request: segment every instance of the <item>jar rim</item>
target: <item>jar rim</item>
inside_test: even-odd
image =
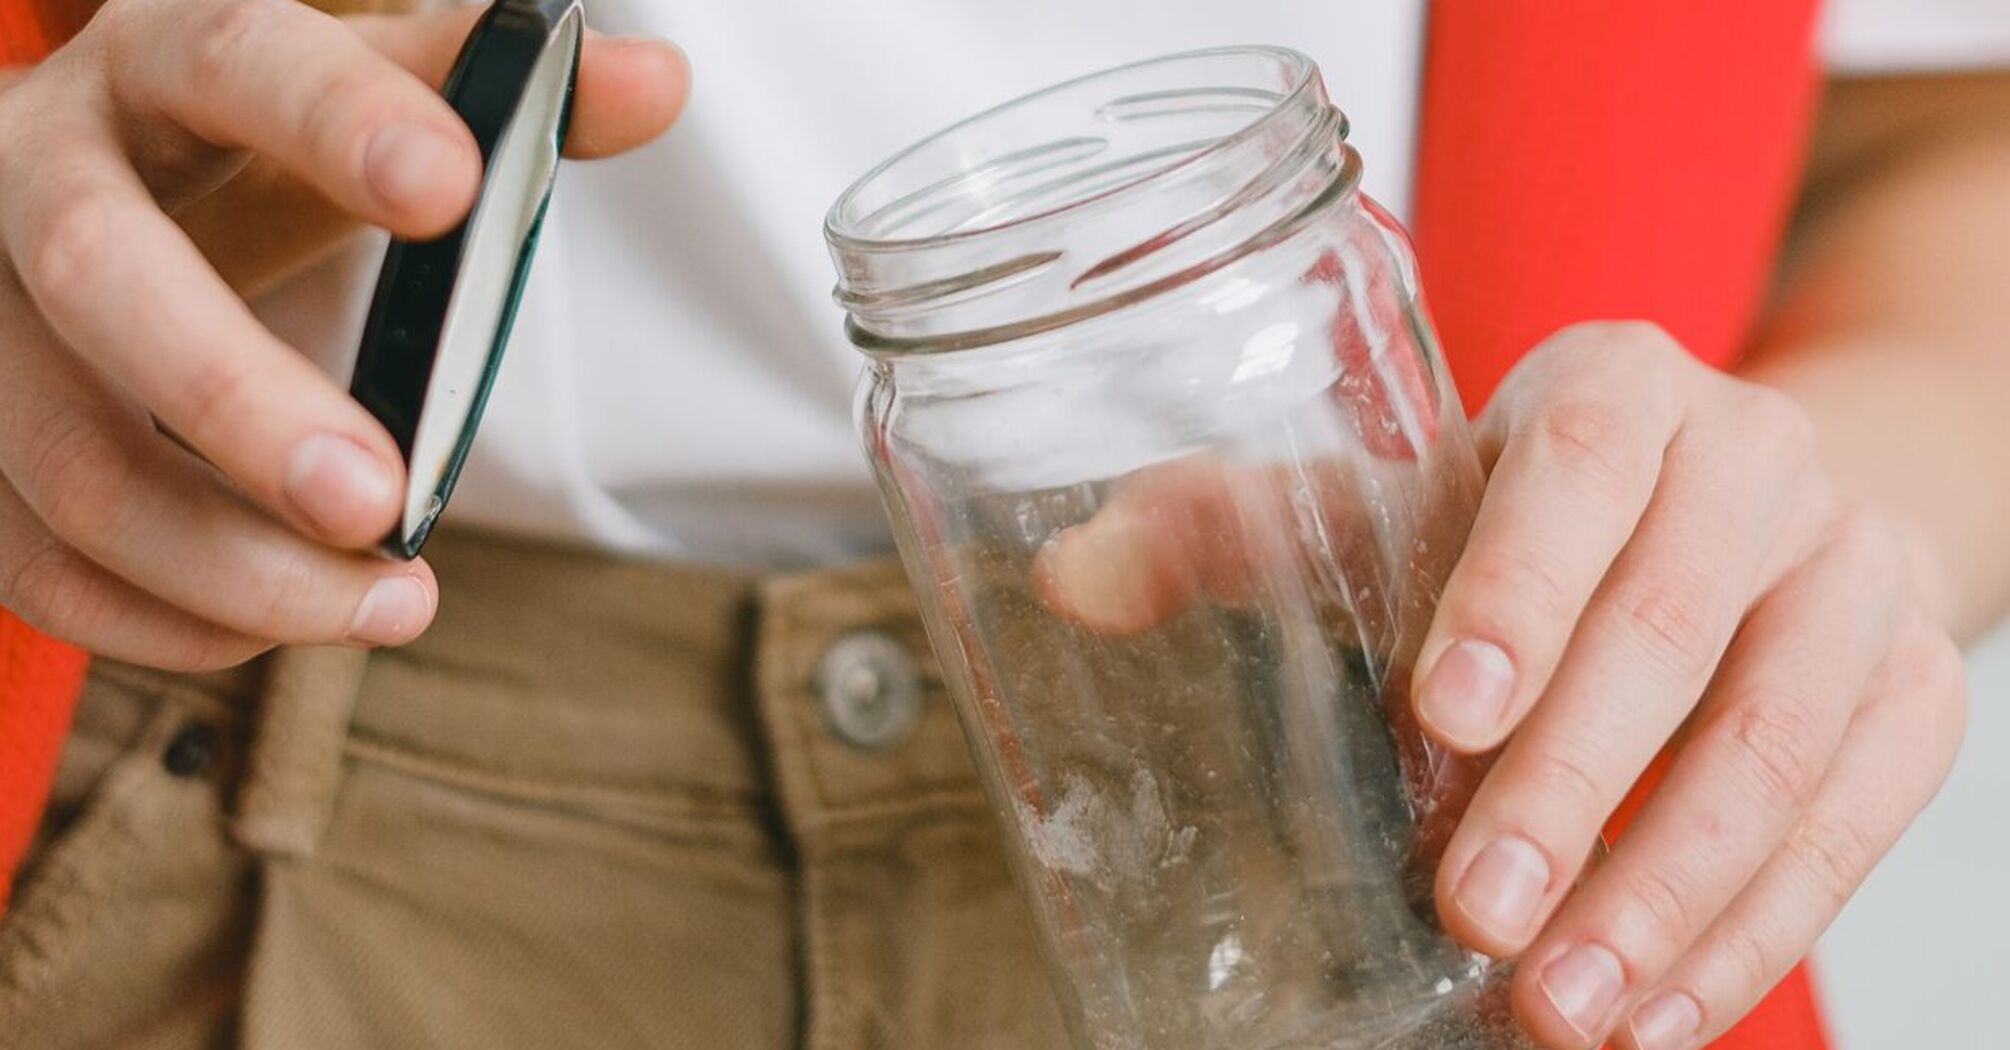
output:
[[[887,157],[847,187],[827,211],[824,223],[825,239],[835,251],[901,251],[965,241],[1045,221],[1165,179],[1267,132],[1309,93],[1320,91],[1318,66],[1308,55],[1295,49],[1271,45],[1231,45],[1161,55],[1090,72],[1014,97],[935,131]],[[1275,102],[1255,119],[1206,145],[1121,182],[1049,207],[1009,216],[997,222],[920,237],[875,237],[856,231],[856,224],[879,214],[883,207],[858,217],[850,214],[859,197],[899,166],[928,149],[1005,114],[1107,80],[1113,81],[1149,68],[1190,63],[1204,59],[1240,56],[1280,59],[1292,69],[1291,86],[1276,96]]]
[[[1290,239],[1358,187],[1362,158],[1347,142],[1346,115],[1328,99],[1317,63],[1300,51],[1269,45],[1190,50],[1093,72],[1034,91],[948,126],[892,155],[846,189],[825,217],[825,238],[839,277],[833,296],[846,312],[845,330],[853,345],[875,359],[1010,343],[1097,319],[1194,283]]]

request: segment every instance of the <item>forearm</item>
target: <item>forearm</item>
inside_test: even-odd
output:
[[[1829,198],[1797,234],[1793,260],[1764,340],[1744,372],[1801,400],[1817,421],[1825,463],[1849,496],[1887,512],[1913,534],[1933,606],[1957,636],[1973,637],[2010,609],[2010,339],[2010,106],[1997,113],[1966,103],[1944,127],[1910,128],[1904,141],[1852,150],[1844,163],[1874,171],[1826,194]]]
[[[1982,404],[1986,394],[2010,391],[2010,377],[2000,368],[1988,375],[1913,366],[1913,359],[1933,357],[1911,346],[1867,336],[1862,343],[1804,344],[1749,371],[1756,378],[1784,390],[1807,407],[1817,422],[1825,465],[1852,498],[1888,513],[1905,528],[1920,566],[1918,574],[1944,627],[1958,638],[1971,640],[2001,618],[2010,603],[2010,492],[2010,406]]]

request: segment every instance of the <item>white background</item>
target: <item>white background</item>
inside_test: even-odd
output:
[[[2010,627],[1972,650],[1969,663],[1972,700],[1968,739],[1949,783],[1887,860],[1872,876],[1826,937],[1817,956],[1818,980],[1842,1050],[2005,1050],[2010,1047]]]

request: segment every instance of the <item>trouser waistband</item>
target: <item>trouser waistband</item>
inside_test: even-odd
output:
[[[768,574],[641,562],[499,536],[461,532],[440,535],[427,550],[443,589],[439,615],[426,634],[406,648],[369,652],[340,648],[284,648],[256,664],[194,681],[233,708],[255,712],[233,826],[244,845],[268,854],[309,855],[327,823],[346,755],[481,789],[563,806],[569,799],[687,821],[769,808],[803,848],[840,847],[891,815],[981,806],[976,781],[904,578],[892,559],[800,573]]]

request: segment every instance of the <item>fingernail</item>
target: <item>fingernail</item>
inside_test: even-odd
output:
[[[1625,977],[1620,961],[1612,951],[1596,944],[1581,944],[1571,949],[1548,964],[1541,973],[1539,986],[1557,1013],[1581,1036],[1590,1038],[1601,1032],[1624,987]]]
[[[375,133],[366,151],[365,169],[373,190],[384,200],[395,205],[408,206],[422,202],[439,183],[439,173],[460,162],[463,152],[461,145],[446,134],[430,126],[413,122],[398,122],[387,125]]]
[[[409,641],[423,629],[431,615],[431,602],[426,590],[418,581],[408,576],[395,576],[381,579],[371,587],[357,609],[349,634],[350,640],[369,645],[393,645]]]
[[[323,433],[304,439],[294,451],[284,482],[284,493],[297,509],[315,525],[328,532],[346,536],[383,514],[385,507],[395,499],[395,480],[381,459],[346,437]]]
[[[1476,856],[1456,886],[1455,900],[1465,914],[1499,940],[1518,944],[1534,925],[1537,909],[1549,885],[1550,867],[1542,851],[1526,839],[1509,835],[1490,844]]]
[[[1677,992],[1665,992],[1649,1000],[1635,1012],[1629,1025],[1633,1040],[1639,1050],[1688,1050],[1701,1024],[1700,1006],[1689,995]]]
[[[1499,733],[1511,697],[1514,675],[1513,663],[1501,647],[1485,641],[1469,639],[1453,643],[1440,656],[1424,683],[1418,700],[1420,714],[1434,729],[1455,744],[1479,747],[1491,744]]]

